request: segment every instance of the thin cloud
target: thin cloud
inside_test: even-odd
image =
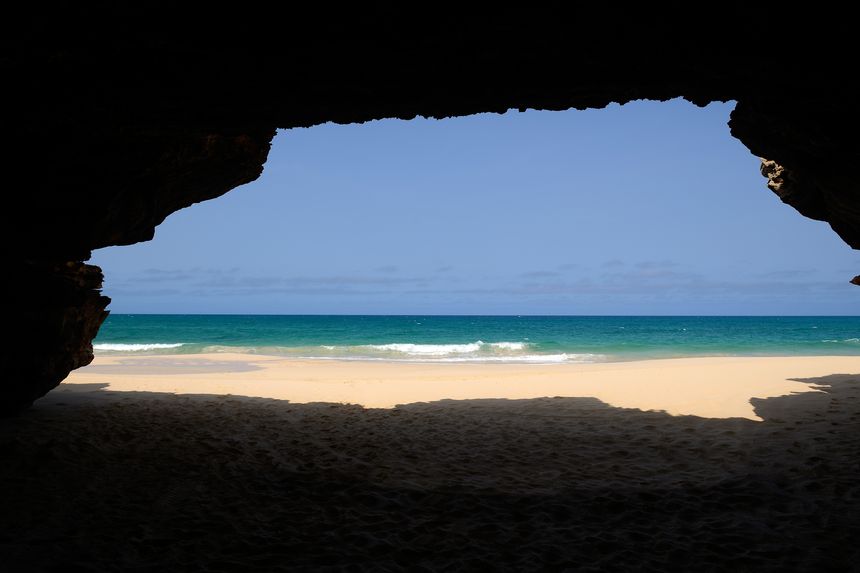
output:
[[[635,266],[640,269],[667,269],[682,266],[678,263],[673,261],[665,260],[661,261],[645,261],[637,263]]]
[[[425,283],[432,279],[425,277],[401,277],[333,275],[331,276],[307,276],[285,277],[263,276],[232,276],[214,277],[196,282],[193,286],[210,288],[265,287],[295,288],[302,287],[306,288],[318,286],[323,287],[334,285],[343,286],[375,285],[384,286]]]
[[[752,296],[762,296],[823,295],[834,294],[844,287],[828,281],[815,280],[791,283],[774,280],[746,281],[735,281],[710,278],[699,273],[678,271],[667,269],[633,269],[629,272],[604,273],[595,277],[583,277],[576,280],[536,280],[485,288],[467,288],[433,291],[459,295],[548,296],[562,297],[591,296],[651,296],[658,297],[682,295],[686,297],[747,295]]]
[[[134,279],[136,282],[147,283],[183,282],[193,280],[198,277],[192,274],[183,272],[175,272],[170,274],[146,274],[139,276]]]
[[[513,280],[486,277],[486,286],[470,286],[468,282],[435,276],[404,276],[389,274],[349,275],[287,276],[242,274],[236,269],[146,269],[132,276],[109,280],[108,293],[120,296],[164,297],[181,296],[203,297],[306,296],[335,297],[410,295],[434,296],[517,297],[547,297],[554,298],[643,296],[658,299],[675,296],[688,298],[744,296],[748,297],[829,296],[858,287],[819,279],[814,272],[804,269],[788,269],[763,273],[749,280],[733,280],[707,276],[670,261],[644,261],[640,263],[613,265],[574,279],[557,271],[537,270],[520,274]]]
[[[698,273],[687,271],[680,271],[658,266],[643,266],[637,265],[635,269],[613,272],[606,272],[601,275],[602,282],[609,283],[664,282],[675,284],[704,280],[704,277]]]
[[[525,272],[518,275],[523,278],[544,278],[557,277],[561,274],[555,271],[539,270],[537,271]]]
[[[401,292],[406,288],[417,289],[429,288],[435,279],[431,276],[419,276],[403,277],[389,274],[363,275],[286,276],[242,274],[238,269],[209,269],[195,268],[187,270],[165,269],[146,269],[130,276],[110,278],[107,288],[112,293],[125,296],[164,296],[183,295],[195,297],[206,296],[240,296],[251,297],[261,295],[322,295],[390,294]]]
[[[263,287],[267,287],[280,284],[283,280],[278,277],[268,276],[242,276],[231,275],[227,276],[215,276],[199,280],[191,286],[201,288],[215,288],[213,289],[244,287],[246,288]]]
[[[195,297],[219,297],[223,296],[236,297],[258,297],[268,295],[293,296],[307,295],[314,296],[343,296],[390,295],[391,291],[387,289],[363,289],[320,287],[285,287],[253,288],[238,288],[226,290],[198,289],[187,291],[183,293]]]
[[[779,270],[763,273],[756,275],[763,278],[776,279],[784,279],[788,280],[800,277],[805,277],[814,276],[817,272],[813,269],[788,269],[786,270]]]
[[[132,286],[120,285],[110,285],[108,294],[116,299],[121,296],[124,298],[147,296],[159,297],[168,296],[181,296],[187,294],[187,290],[172,288],[164,288],[144,289],[136,288]]]
[[[168,269],[150,268],[144,269],[135,274],[133,278],[125,279],[130,281],[151,283],[162,282],[180,282],[198,279],[201,275],[206,276],[228,276],[240,272],[238,268],[222,269],[193,267],[186,269]]]

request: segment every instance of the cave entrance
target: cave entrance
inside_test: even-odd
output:
[[[169,364],[145,362],[146,368],[195,377],[211,371],[212,356],[230,354],[337,360],[440,362],[586,363],[670,357],[788,353],[856,354],[856,323],[839,319],[787,325],[752,319],[704,326],[689,316],[844,315],[854,312],[853,288],[841,278],[854,267],[853,252],[823,223],[797,217],[793,209],[781,208],[758,174],[759,162],[725,128],[733,103],[715,103],[703,108],[679,100],[612,105],[602,110],[489,114],[443,120],[379,120],[360,125],[324,125],[278,133],[262,178],[221,198],[178,212],[161,225],[153,242],[98,251],[94,262],[104,268],[113,310],[95,342],[96,354],[128,356],[182,355]],[[266,366],[239,358],[220,371],[252,371]],[[115,362],[96,366],[108,376],[129,365]],[[677,318],[627,321],[624,316],[665,316]],[[788,331],[815,333],[810,339],[788,336]],[[741,416],[752,411],[744,397]]]
[[[737,314],[845,314],[855,304],[843,278],[855,263],[852,252],[822,223],[800,218],[790,208],[780,208],[758,174],[758,161],[725,128],[733,103],[713,103],[702,109],[680,99],[664,103],[642,101],[600,110],[490,114],[440,120],[381,120],[359,125],[327,125],[279,132],[261,178],[222,197],[174,214],[158,228],[153,242],[96,251],[93,261],[104,269],[112,313],[368,314]]]

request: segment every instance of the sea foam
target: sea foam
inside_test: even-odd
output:
[[[105,343],[93,345],[94,350],[105,351],[133,352],[136,351],[146,351],[160,349],[169,349],[181,347],[185,343],[161,343],[139,344]]]
[[[507,356],[484,356],[456,357],[442,358],[435,361],[442,362],[482,362],[525,363],[536,363],[540,364],[557,363],[590,363],[602,361],[606,359],[605,355],[589,354],[578,354],[562,353],[560,354],[534,354]]]
[[[471,343],[451,344],[433,344],[393,343],[370,345],[335,347],[321,347],[338,352],[336,356],[311,356],[322,359],[335,358],[353,360],[398,361],[412,362],[416,361],[445,362],[489,362],[532,363],[593,362],[605,360],[606,356],[597,354],[575,354],[567,353],[547,354],[529,353],[528,349],[531,345],[526,342],[503,341],[499,342],[486,342],[479,340]]]
[[[504,342],[486,343],[479,340],[475,342],[460,344],[425,344],[403,343],[392,343],[377,345],[364,345],[357,348],[375,351],[384,351],[416,356],[445,356],[455,354],[466,354],[479,352],[485,349],[509,351],[517,351],[522,350],[528,345],[523,342]]]
[[[510,356],[475,355],[436,357],[423,356],[401,357],[397,358],[372,356],[355,354],[351,355],[329,356],[300,356],[299,358],[311,360],[332,360],[384,362],[407,363],[498,363],[541,364],[570,363],[590,363],[606,361],[607,356],[598,354],[577,354],[564,353],[560,354],[537,354]]]
[[[509,350],[520,350],[524,349],[527,345],[527,343],[521,342],[500,342],[496,343],[490,343],[489,346],[500,349]]]
[[[378,345],[365,345],[362,347],[370,350],[387,351],[418,356],[442,356],[452,354],[458,354],[475,352],[479,350],[483,344],[481,341],[473,343],[461,344],[424,344],[402,343],[394,343]]]

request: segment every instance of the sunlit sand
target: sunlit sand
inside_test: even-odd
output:
[[[591,397],[615,407],[663,411],[673,415],[692,415],[716,418],[740,417],[758,420],[749,399],[816,391],[812,386],[795,380],[837,373],[860,372],[860,357],[741,357],[691,358],[593,364],[546,365],[446,364],[303,360],[244,354],[201,354],[193,355],[122,357],[97,357],[92,366],[73,372],[57,392],[74,391],[77,384],[104,384],[104,390],[249,396],[287,400],[293,403],[329,402],[361,405],[370,408],[388,408],[407,403],[491,398],[522,399],[545,397]]]

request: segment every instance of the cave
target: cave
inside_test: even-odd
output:
[[[25,345],[7,349],[7,374],[0,390],[0,412],[19,412],[93,358],[91,342],[107,314],[100,269],[86,263],[93,249],[151,240],[156,226],[174,211],[217,197],[260,176],[276,129],[392,118],[441,118],[514,109],[556,110],[598,108],[639,99],[664,100],[680,97],[700,106],[713,101],[737,101],[729,123],[731,132],[758,158],[769,189],[804,216],[826,222],[851,248],[860,249],[860,193],[852,168],[858,157],[858,89],[848,73],[853,67],[853,33],[848,22],[826,14],[755,11],[747,7],[726,6],[700,17],[681,8],[580,7],[571,15],[552,7],[449,9],[436,4],[419,18],[394,3],[336,10],[306,9],[267,14],[247,7],[134,11],[103,7],[93,11],[72,7],[11,17],[6,22],[0,66],[4,79],[4,173],[8,176],[4,214],[9,278],[16,280],[8,322]],[[803,40],[802,30],[827,32],[813,43]]]

